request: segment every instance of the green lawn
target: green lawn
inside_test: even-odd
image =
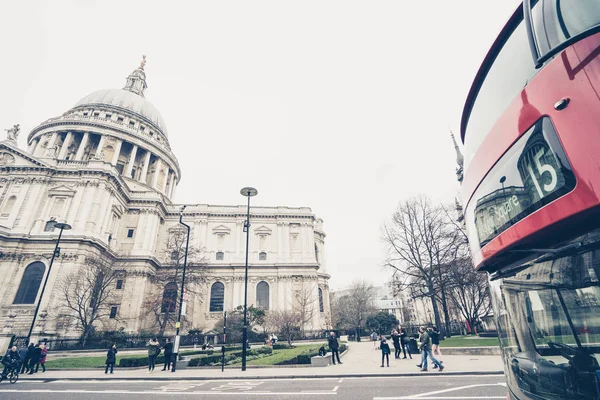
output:
[[[442,347],[491,347],[489,346],[498,347],[499,345],[498,338],[482,338],[472,335],[474,336],[454,336],[446,339],[440,342],[440,346]]]
[[[63,358],[52,359],[51,354],[48,355],[49,360],[46,363],[46,367],[53,369],[68,369],[91,368],[96,368],[105,367],[106,355],[98,356],[69,357]],[[148,358],[147,353],[144,353],[137,354],[129,354],[121,356],[117,353],[117,366],[121,358]],[[184,355],[188,354],[193,351],[182,351],[181,354]],[[192,357],[199,357],[202,355],[192,355]],[[217,352],[213,353],[217,355]]]
[[[279,363],[293,358],[302,353],[311,351],[312,350],[318,350],[321,344],[312,344],[310,345],[300,345],[296,347],[288,349],[274,350],[272,355],[257,359],[248,361],[248,365],[266,366],[271,365],[275,365]],[[236,365],[242,363],[240,362],[234,364]]]

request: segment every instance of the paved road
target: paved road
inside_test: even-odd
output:
[[[6,382],[0,383],[0,398],[23,400],[43,398],[47,400],[72,400],[84,398],[94,400],[125,399],[143,400],[154,399],[184,398],[196,396],[207,399],[249,399],[266,398],[292,400],[300,399],[381,400],[414,400],[506,399],[506,389],[503,376],[438,376],[416,377],[386,377],[298,379],[189,381],[130,381],[122,380],[100,381],[24,381],[11,385]]]

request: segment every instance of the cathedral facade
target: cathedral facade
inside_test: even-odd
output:
[[[183,333],[190,329],[210,330],[225,312],[243,304],[246,245],[246,206],[185,205],[174,204],[171,200],[182,175],[177,159],[170,148],[166,124],[157,109],[145,98],[146,78],[143,62],[127,79],[124,89],[101,90],[91,93],[62,115],[42,122],[27,135],[28,151],[17,148],[15,129],[0,145],[0,341],[8,341],[13,335],[27,336],[44,282],[48,278],[32,336],[40,338],[74,338],[80,335],[76,324],[62,319],[65,314],[61,283],[65,277],[81,274],[87,258],[109,258],[119,265],[120,274],[114,285],[110,314],[96,323],[96,329],[114,330],[122,328],[131,333],[155,329],[156,324],[145,309],[148,297],[166,295],[166,290],[153,278],[173,265],[172,248],[168,247],[169,237],[180,228],[179,217],[191,227],[190,248],[199,249],[201,258],[194,268],[203,268],[203,278],[196,288],[186,293],[186,308]],[[326,272],[322,221],[307,208],[275,207],[250,207],[248,304],[273,312],[293,309],[297,296],[304,294],[309,297],[305,303],[314,308],[306,330],[317,330],[330,328],[329,276]],[[58,233],[54,226],[55,221],[67,222],[73,228],[62,232],[60,252],[47,276]]]

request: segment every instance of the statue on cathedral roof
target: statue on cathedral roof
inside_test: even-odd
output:
[[[145,66],[146,62],[146,55],[141,56],[143,57],[142,61],[141,61],[139,69],[143,70]]]
[[[16,145],[17,144],[17,140],[20,130],[20,126],[19,124],[15,124],[12,128],[6,129],[5,130],[7,133],[7,141],[9,141],[15,144]]]

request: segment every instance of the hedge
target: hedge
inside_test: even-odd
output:
[[[279,365],[302,364],[311,364],[311,358],[318,355],[318,349],[313,349],[309,351],[301,354],[300,354],[293,358],[289,360],[284,361],[278,364]],[[348,348],[344,343],[339,346],[339,352],[342,353]]]
[[[286,343],[278,343],[272,346],[273,351],[274,350],[276,350],[289,349],[293,347]]]

